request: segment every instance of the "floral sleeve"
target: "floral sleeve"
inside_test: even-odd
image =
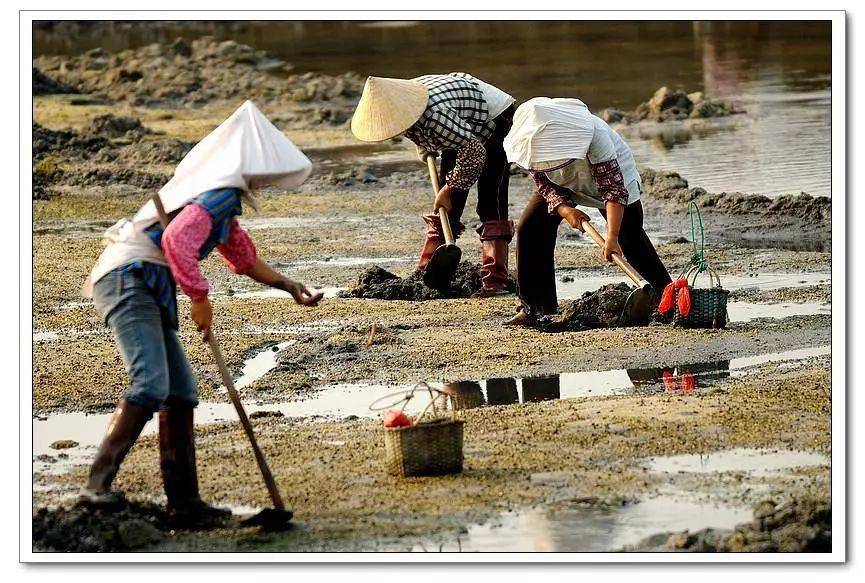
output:
[[[249,236],[240,226],[236,218],[232,218],[229,234],[225,244],[217,246],[217,249],[223,257],[227,265],[231,271],[237,274],[246,274],[250,272],[257,262],[257,253],[254,244]]]
[[[463,190],[468,190],[478,179],[483,170],[486,159],[486,151],[480,140],[474,138],[465,142],[462,146],[457,149],[457,154],[455,166],[447,175],[447,183],[456,189]]]
[[[533,172],[532,176],[535,182],[537,191],[547,202],[547,207],[549,215],[555,215],[559,206],[563,204],[570,206],[570,191],[551,182],[546,176],[544,172]]]

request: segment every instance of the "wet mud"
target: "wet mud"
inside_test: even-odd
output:
[[[151,503],[129,502],[120,509],[97,509],[78,507],[39,508],[33,515],[33,542],[35,551],[84,553],[103,552],[123,552],[139,550],[160,543],[168,534],[170,529],[167,517],[162,507]]]
[[[769,499],[759,503],[754,510],[753,520],[736,526],[732,531],[720,529],[708,528],[692,532],[688,531],[653,535],[634,545],[623,550],[639,552],[793,552],[825,553],[832,551],[832,527],[831,506],[824,501],[807,499],[781,502]]]
[[[388,300],[421,301],[460,298],[468,298],[481,289],[480,266],[463,260],[459,265],[450,286],[444,290],[438,290],[428,287],[424,282],[422,272],[413,272],[408,276],[400,277],[378,266],[374,266],[361,273],[354,288],[345,293],[345,297]],[[509,280],[508,292],[515,292],[515,282],[512,276]]]
[[[829,365],[827,353],[796,352],[830,345],[831,309],[799,316],[786,304],[829,301],[828,268],[828,201],[797,196],[774,199],[702,192],[676,173],[644,171],[647,230],[672,273],[689,261],[686,203],[693,194],[702,208],[712,266],[743,285],[730,287],[752,316],[715,332],[658,327],[610,328],[626,286],[621,284],[574,307],[584,292],[624,278],[610,268],[600,269],[597,250],[563,226],[555,254],[561,273],[579,280],[561,285],[562,311],[576,327],[556,334],[500,326],[518,305],[514,295],[475,301],[481,245],[472,237],[460,242],[465,261],[455,290],[435,297],[409,269],[424,238],[421,216],[431,205],[428,177],[405,143],[360,150],[346,125],[363,80],[353,75],[297,74],[252,47],[204,39],[113,53],[99,50],[75,57],[39,57],[35,64],[47,78],[87,95],[41,94],[35,102],[34,216],[34,432],[44,427],[34,459],[36,508],[68,503],[78,490],[108,414],[127,383],[120,354],[90,303],[79,296],[80,285],[101,250],[98,233],[122,216],[130,216],[169,175],[184,153],[246,98],[252,98],[323,169],[295,192],[262,192],[260,217],[247,212],[241,217],[262,257],[311,287],[354,290],[310,310],[283,296],[256,294],[259,289],[229,273],[216,255],[201,264],[213,292],[214,316],[225,356],[254,417],[254,427],[299,526],[291,532],[263,535],[226,530],[168,536],[148,509],[128,517],[154,525],[150,542],[129,539],[91,517],[41,513],[40,532],[57,532],[70,520],[74,532],[105,529],[110,535],[87,545],[162,551],[411,550],[433,535],[452,539],[471,525],[534,505],[549,509],[566,500],[629,500],[623,508],[637,508],[663,495],[671,479],[690,492],[747,510],[760,502],[768,485],[791,499],[829,501],[828,467],[808,468],[791,477],[741,478],[646,475],[645,458],[741,447],[829,451]],[[451,384],[466,423],[466,472],[456,477],[402,481],[386,476],[381,466],[381,424],[367,408],[374,398],[420,381]],[[211,357],[186,316],[189,305],[181,298],[181,340],[199,380],[201,425],[197,433],[200,480],[205,499],[237,508],[259,508],[270,504]],[[147,429],[122,468],[116,485],[144,507],[162,499],[155,435]],[[644,534],[733,525],[747,518],[737,514],[737,522],[655,523]],[[530,180],[512,177],[510,214],[515,219],[533,190]],[[685,119],[667,107],[666,127],[715,119]],[[57,440],[77,441],[78,446],[56,451],[49,446]],[[792,353],[803,357],[775,360],[768,353]],[[633,126],[652,126],[650,116]]]
[[[137,49],[113,53],[97,48],[74,57],[40,56],[33,61],[44,77],[85,94],[91,94],[116,102],[120,101],[147,107],[169,107],[198,106],[216,101],[252,99],[264,102],[281,101],[303,106],[288,116],[294,121],[305,119],[307,123],[343,124],[347,121],[363,86],[363,78],[350,72],[340,76],[329,76],[309,73],[291,74],[291,65],[266,52],[232,41],[218,41],[208,36],[188,42],[180,38],[169,44],[153,44]]]
[[[578,299],[571,302],[561,309],[559,314],[552,316],[547,316],[539,319],[538,328],[546,332],[581,331],[602,328],[611,328],[620,325],[620,319],[630,294],[635,288],[624,283],[605,285],[593,292],[586,292]]]

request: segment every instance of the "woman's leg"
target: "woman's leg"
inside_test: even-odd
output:
[[[230,511],[218,509],[207,504],[201,500],[198,486],[194,430],[194,409],[197,404],[197,380],[189,364],[175,330],[167,326],[164,330],[164,342],[166,347],[170,384],[169,396],[159,413],[159,430],[160,462],[169,513],[177,526],[199,525],[210,519],[230,515]]]
[[[417,264],[414,270],[421,271],[425,270],[428,263],[434,253],[444,242],[444,237],[438,213],[429,213],[421,216],[427,226],[426,239]],[[458,238],[465,229],[465,225],[460,221],[467,201],[468,191],[460,190],[454,190],[451,198],[452,208],[448,215],[454,238]],[[441,186],[445,184],[445,176],[455,165],[456,155],[455,151],[448,150],[443,153],[439,172]]]
[[[517,291],[525,312],[533,316],[557,313],[558,308],[556,289],[554,253],[558,227],[562,219],[557,215],[550,215],[547,210],[547,202],[537,191],[530,199],[522,213],[517,228],[517,247],[516,251],[517,269]]]
[[[623,218],[619,236],[619,242],[626,260],[652,285],[658,298],[666,285],[671,282],[670,275],[660,259],[651,241],[643,229],[643,207],[639,200],[626,207]],[[601,213],[606,220],[606,213],[602,209]]]
[[[509,244],[513,237],[514,231],[513,221],[508,218],[509,165],[503,146],[503,141],[512,124],[513,107],[496,119],[495,131],[485,145],[486,157],[484,168],[478,180],[477,187],[478,194],[477,211],[482,223],[477,231],[482,243],[482,265],[481,272],[482,290],[475,295],[479,297],[486,297],[498,294],[506,290],[508,282],[508,256]]]
[[[117,274],[110,274],[98,283],[94,291],[94,301],[98,309],[102,306],[111,306],[107,321],[113,332],[130,380],[130,385],[120,401],[90,470],[88,482],[81,494],[81,502],[98,504],[116,502],[109,495],[112,483],[123,461],[137,439],[146,423],[164,402],[169,390],[169,377],[160,311],[149,289],[144,283],[129,276],[129,285],[125,285]]]

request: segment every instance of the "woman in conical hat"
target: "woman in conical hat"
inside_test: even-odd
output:
[[[169,515],[178,527],[204,524],[231,513],[206,504],[199,496],[195,459],[193,411],[197,403],[197,383],[178,338],[176,285],[191,299],[190,316],[206,339],[211,325],[212,311],[208,296],[209,285],[198,264],[216,248],[232,271],[290,293],[298,304],[315,306],[323,294],[312,294],[306,287],[274,271],[258,256],[254,244],[236,220],[246,205],[254,205],[253,191],[266,184],[286,188],[300,185],[311,172],[311,161],[249,101],[193,148],[179,164],[172,179],[158,193],[171,221],[166,229],[161,226],[154,203],[147,202],[131,220],[121,220],[106,232],[106,246],[88,278],[84,293],[93,297],[94,305],[113,332],[131,381],[121,398],[79,498],[81,505],[110,506],[122,502],[122,495],[110,490],[120,465],[147,422],[158,411],[160,459]]]
[[[506,323],[514,325],[533,325],[538,316],[556,313],[558,309],[555,276],[554,252],[558,226],[563,218],[573,228],[583,231],[582,223],[591,219],[575,206],[596,207],[607,222],[606,244],[601,257],[609,262],[613,253],[621,254],[659,293],[672,280],[643,228],[643,208],[640,199],[642,184],[631,150],[621,137],[577,99],[537,97],[525,102],[516,110],[513,127],[503,143],[508,159],[530,173],[535,182],[535,192],[522,213],[517,228],[517,287],[521,304],[518,314]]]
[[[424,270],[434,252],[445,241],[437,212],[439,207],[446,208],[456,238],[466,227],[460,222],[470,187],[478,182],[477,212],[482,223],[478,231],[482,245],[481,289],[475,296],[484,297],[506,293],[508,278],[508,246],[513,234],[513,222],[508,217],[508,166],[502,142],[510,127],[514,109],[514,99],[503,91],[465,73],[453,73],[446,75],[426,75],[410,80],[369,77],[351,123],[353,134],[362,141],[381,141],[401,134],[416,144],[422,161],[428,154],[441,155],[441,188],[431,213],[422,216],[427,226],[427,237],[416,270]]]

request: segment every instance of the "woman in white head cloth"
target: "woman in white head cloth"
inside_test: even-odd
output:
[[[598,209],[607,222],[606,245],[602,251],[602,258],[609,262],[613,253],[621,254],[659,293],[672,280],[643,228],[643,210],[640,198],[642,185],[631,150],[620,136],[577,99],[536,97],[522,104],[515,113],[513,127],[503,143],[509,160],[528,171],[535,181],[536,191],[523,211],[517,227],[517,287],[521,304],[518,314],[505,323],[513,325],[533,325],[539,316],[556,313],[558,309],[556,290],[554,255],[558,226],[563,218],[573,228],[582,231],[582,223],[591,219],[575,207],[579,205]]]
[[[216,248],[232,271],[290,293],[298,304],[315,306],[323,295],[311,293],[305,286],[271,269],[257,254],[254,245],[237,220],[245,205],[254,206],[253,191],[266,184],[289,189],[302,183],[312,170],[310,160],[249,101],[193,148],[179,164],[172,179],[160,190],[159,197],[172,222],[163,230],[153,201],[146,203],[131,220],[121,220],[106,232],[106,246],[85,284],[85,295],[91,295],[97,310],[113,332],[131,382],[121,398],[79,498],[80,504],[112,507],[124,502],[121,494],[110,489],[121,464],[147,422],[158,411],[160,461],[169,514],[176,526],[194,526],[220,519],[231,513],[208,505],[199,497],[194,444],[193,410],[197,402],[197,383],[178,338],[176,284],[191,300],[190,316],[206,339],[211,325],[212,311],[208,296],[209,286],[198,264]]]

